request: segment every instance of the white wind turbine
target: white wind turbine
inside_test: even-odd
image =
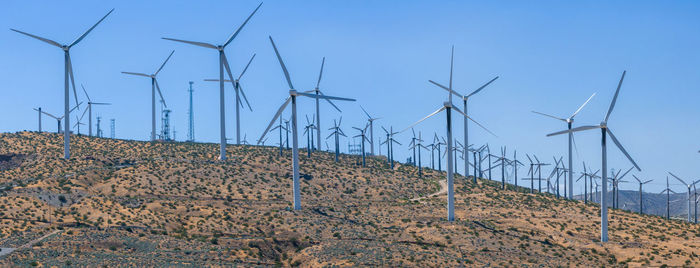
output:
[[[464,114],[468,116],[468,108],[467,104],[470,97],[476,94],[500,77],[497,76],[491,80],[469,94],[467,95],[461,95],[454,91],[450,89],[431,80],[428,81],[450,92],[456,96],[462,98],[464,107]],[[469,145],[468,132],[468,121],[466,117],[464,119],[464,145]],[[464,173],[467,175],[469,174],[468,169],[469,163],[468,154],[465,154],[464,161],[465,169]]]
[[[402,131],[403,132],[413,127],[423,121],[443,111],[446,111],[446,131],[447,139],[446,137],[447,153],[447,185],[448,203],[447,208],[448,212],[447,219],[449,221],[454,221],[454,188],[453,181],[454,171],[452,166],[453,162],[452,146],[453,141],[452,134],[452,110],[456,111],[464,117],[469,119],[490,133],[490,131],[464,113],[452,104],[452,97],[453,93],[452,88],[453,64],[454,47],[453,45],[451,54],[450,71],[448,88],[432,81],[432,83],[448,90],[448,101],[444,102],[442,107]]]
[[[251,18],[255,14],[262,4],[262,1],[251,14],[246,19],[242,24],[226,41],[223,45],[215,45],[207,43],[168,38],[162,38],[168,40],[185,43],[198,46],[217,50],[219,55],[219,86],[220,90],[219,94],[220,118],[220,153],[219,160],[226,160],[226,138],[225,125],[224,80],[224,68],[226,71],[233,84],[233,76],[227,59],[225,55],[224,50],[234,39]],[[236,144],[240,144],[240,137],[239,134],[236,138]],[[234,83],[234,89],[238,89]],[[239,99],[235,102],[238,103]],[[236,95],[238,97],[238,91]]]
[[[643,193],[642,189],[643,185],[649,183],[653,181],[654,180],[641,181],[637,176],[633,175],[632,176],[638,181],[639,185],[639,213],[642,214],[643,214]]]
[[[550,115],[535,111],[531,112],[538,114],[559,120],[564,122],[567,124],[568,130],[571,130],[574,118],[584,107],[597,93],[593,93],[572,115],[567,118],[562,118],[555,116]],[[573,164],[572,147],[572,143],[574,143],[573,132],[568,132],[568,162],[570,170],[570,174],[573,174]],[[573,199],[573,176],[569,176],[569,186],[568,193],[569,199]]]
[[[367,115],[368,119],[370,134],[370,154],[373,155],[374,155],[374,147],[373,128],[373,122],[376,120],[382,119],[380,118],[382,117],[374,118],[371,116],[369,114],[361,105],[360,107],[365,114]]]
[[[152,98],[151,105],[152,103],[151,116],[151,125],[152,129],[151,134],[151,141],[156,141],[156,107],[155,94],[156,89],[160,97],[163,106],[167,107],[165,102],[161,91],[156,78],[158,74],[162,69],[174,53],[174,49],[156,71],[155,73],[149,75],[144,73],[128,72],[122,72],[120,73],[131,75],[146,77],[151,79],[152,90],[151,93]]]
[[[64,145],[64,159],[70,159],[70,151],[69,147],[70,141],[70,124],[69,116],[70,112],[69,89],[69,79],[72,86],[76,103],[78,103],[77,96],[77,90],[76,92],[74,77],[70,55],[70,49],[82,40],[100,23],[110,14],[115,10],[111,9],[109,12],[83,34],[71,43],[67,45],[62,45],[55,41],[34,35],[14,29],[11,30],[42,41],[60,48],[64,51],[64,114],[61,118],[65,118]]]
[[[320,98],[316,98],[315,103],[316,101],[316,114],[317,146],[320,151],[321,145],[321,134],[320,121],[321,123],[320,114]],[[319,88],[322,77],[325,61],[325,57],[323,57],[319,75],[316,86],[313,90],[304,91],[304,93],[314,93],[317,95],[322,96],[324,95]],[[329,99],[325,99],[328,103],[332,105],[338,112],[343,112]]]
[[[688,222],[691,222],[691,208],[692,204],[691,189],[694,185],[700,182],[700,180],[690,183],[687,183],[674,174],[670,172],[668,173],[671,175],[685,186],[687,187],[688,191],[687,200],[688,198]]]
[[[237,141],[240,136],[240,109],[243,105],[240,99],[239,92],[245,101],[250,111],[252,112],[252,108],[249,103],[240,83],[240,80],[245,73],[252,62],[256,55],[257,54],[253,54],[253,55],[243,70],[240,74],[237,79],[233,80],[234,90],[235,90],[236,112],[236,133]],[[204,81],[217,82],[221,82],[217,79],[204,79]],[[232,80],[228,79],[224,79],[224,82],[232,82]]]
[[[90,98],[83,85],[81,83],[81,87],[83,90],[85,95],[88,100],[87,105],[88,106],[86,110],[81,117],[82,120],[82,118],[85,114],[86,111],[88,114],[88,122],[89,136],[92,136],[92,105],[112,105],[109,103],[92,102]]]
[[[293,200],[294,210],[300,210],[301,208],[300,192],[298,150],[297,112],[297,108],[296,101],[298,96],[303,96],[318,99],[316,98],[349,101],[355,101],[354,99],[328,96],[324,95],[311,94],[302,92],[297,92],[292,84],[289,73],[281,57],[271,36],[269,38],[285,77],[289,87],[289,96],[280,107],[265,130],[263,132],[258,142],[260,142],[287,106],[291,101],[292,113],[292,142],[293,146],[292,150],[293,166]]]
[[[551,136],[593,129],[601,129],[601,140],[602,166],[601,168],[602,174],[601,214],[601,242],[608,242],[608,214],[607,185],[608,181],[607,174],[607,152],[606,139],[608,135],[620,150],[636,168],[639,172],[641,169],[631,157],[613,134],[607,124],[610,115],[616,103],[617,98],[626,73],[625,70],[622,75],[610,106],[603,121],[598,125],[583,126],[563,131],[552,133],[546,136]]]

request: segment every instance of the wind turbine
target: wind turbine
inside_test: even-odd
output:
[[[446,137],[447,149],[447,183],[448,205],[448,212],[447,221],[454,221],[454,200],[453,169],[452,145],[453,141],[452,134],[452,109],[463,116],[469,119],[489,132],[490,131],[464,113],[452,104],[452,96],[453,94],[452,87],[453,65],[454,45],[451,52],[450,71],[448,88],[430,80],[430,82],[440,87],[448,89],[448,98],[447,102],[444,102],[442,107],[412,125],[404,131],[437,114],[443,111],[446,113],[446,131],[447,139]]]
[[[639,213],[642,214],[643,214],[643,195],[642,186],[652,181],[654,180],[652,180],[642,181],[634,175],[631,175],[638,181],[639,185]]]
[[[410,150],[412,150],[413,154],[412,161],[414,167],[416,164],[416,144],[416,140],[417,140],[414,129],[412,127],[412,136],[411,141],[408,145]]]
[[[61,122],[65,116],[58,117],[42,110],[40,112],[48,116],[57,120],[57,132],[55,133],[61,133]],[[70,112],[68,113],[72,112],[79,107],[80,104],[82,104],[82,102],[79,102],[78,104],[68,111]]]
[[[151,113],[151,125],[152,129],[151,136],[151,141],[156,141],[156,102],[155,95],[156,89],[159,95],[162,105],[167,106],[165,102],[156,77],[168,61],[175,51],[173,50],[161,65],[156,71],[156,72],[150,75],[144,73],[128,72],[121,72],[121,73],[130,75],[146,77],[151,79],[152,90],[151,93],[152,98],[151,102],[152,106]]]
[[[317,129],[317,142],[318,140],[317,146],[320,150],[321,146],[321,142],[320,117],[320,98],[316,98],[316,118],[317,126],[316,131]],[[325,57],[323,57],[319,75],[316,86],[313,90],[305,91],[303,93],[314,93],[319,96],[323,96],[324,95],[319,88],[320,88],[320,83],[322,78],[323,70],[325,63]],[[339,112],[343,112],[329,99],[324,99],[330,104]]]
[[[360,107],[364,113],[365,113],[368,118],[369,127],[370,131],[370,154],[373,155],[374,155],[374,146],[373,127],[373,123],[376,119],[377,120],[381,119],[381,117],[375,118],[371,116],[370,115],[361,105]]]
[[[670,172],[669,173],[669,174],[679,181],[685,186],[687,187],[688,191],[688,196],[687,194],[688,200],[688,222],[691,222],[691,202],[693,201],[691,197],[691,188],[700,181],[700,180],[690,183],[687,183],[674,174]]]
[[[84,113],[83,112],[83,116],[79,117],[76,114],[76,122],[73,127],[73,128],[77,128],[77,134],[80,135],[81,135],[80,128],[81,125],[85,125],[85,124],[81,122],[82,118],[84,117]]]
[[[534,113],[545,116],[565,122],[567,124],[568,130],[571,130],[574,118],[584,107],[597,93],[593,93],[572,115],[567,118],[563,118],[535,111],[531,111]],[[572,144],[574,141],[573,132],[568,132],[568,159],[569,167],[571,170],[570,174],[573,174],[573,163],[572,148]],[[573,176],[569,176],[569,190],[568,194],[570,199],[573,199]]]
[[[289,87],[289,96],[277,111],[270,123],[263,133],[260,139],[261,140],[265,135],[290,102],[292,105],[292,139],[293,147],[292,151],[293,165],[293,180],[294,210],[301,210],[299,175],[298,154],[298,141],[296,100],[298,96],[303,96],[313,98],[331,99],[336,100],[351,101],[355,101],[354,99],[312,94],[297,92],[292,84],[290,76],[288,71],[278,51],[272,38],[270,36],[269,38],[284,74]]]
[[[261,6],[263,2],[261,2],[232,35],[221,45],[217,45],[201,42],[190,41],[168,38],[162,38],[168,40],[185,43],[198,46],[217,50],[219,55],[219,89],[220,87],[219,95],[220,117],[220,153],[219,160],[226,160],[226,143],[225,120],[225,109],[224,86],[224,69],[226,69],[227,74],[233,85],[234,89],[238,90],[238,88],[233,81],[233,76],[227,59],[225,55],[224,50],[234,39],[239,34],[242,29]],[[240,144],[240,137],[239,135],[235,138],[237,139],[236,144]],[[238,92],[236,92],[236,96],[238,97]],[[240,99],[235,102],[239,103]]]
[[[382,144],[387,143],[387,158],[389,162],[390,166],[390,167],[393,171],[394,167],[393,150],[393,144],[396,143],[400,145],[403,145],[392,137],[399,132],[393,132],[393,127],[390,127],[390,131],[389,131],[385,128],[382,125],[382,129],[386,132],[387,138]]]
[[[308,157],[311,157],[311,152],[313,148],[313,137],[312,132],[314,128],[315,130],[315,122],[310,122],[308,116],[306,116],[306,120],[307,124],[305,127],[304,133],[303,134],[307,135],[307,149]],[[314,120],[316,119],[311,119]]]
[[[334,136],[335,140],[335,145],[334,143],[335,149],[335,162],[339,162],[339,151],[340,147],[339,142],[339,136],[342,136],[347,137],[344,133],[340,128],[340,124],[342,123],[342,118],[341,116],[338,122],[334,119],[334,126],[333,128],[329,128],[329,130],[333,130],[333,131],[326,139],[331,138],[329,137]]]
[[[253,54],[249,61],[243,70],[235,80],[225,79],[224,78],[224,82],[233,82],[235,93],[236,94],[235,98],[236,104],[235,103],[236,111],[236,128],[237,144],[239,143],[240,131],[240,108],[244,107],[239,95],[242,95],[250,111],[252,112],[252,108],[249,103],[240,83],[240,80],[245,73],[252,62],[256,55],[257,54]],[[204,81],[215,82],[221,82],[217,79],[204,79]]]
[[[288,131],[287,130],[282,124],[282,119],[280,116],[279,125],[269,130],[272,131],[278,128],[279,132],[279,155],[282,156],[283,148],[282,134],[282,130]]]
[[[465,115],[468,115],[468,108],[467,103],[470,97],[476,94],[500,77],[497,76],[491,80],[469,94],[467,95],[461,95],[454,91],[450,88],[443,86],[431,80],[430,82],[444,89],[458,97],[463,99],[463,111]],[[464,119],[464,144],[465,146],[469,145],[468,134],[468,121],[466,117]],[[464,159],[465,170],[464,173],[469,175],[468,169],[469,161],[467,153]],[[491,134],[495,136],[492,132]]]
[[[565,168],[562,162],[563,162],[563,158],[557,159],[554,156],[553,159],[555,162],[555,166],[554,168],[547,179],[549,184],[550,179],[555,175],[556,175],[556,198],[560,198],[559,184],[561,171],[566,169]],[[560,168],[559,166],[561,163],[562,167]]]
[[[501,156],[496,156],[496,161],[498,164],[497,163],[496,167],[501,166],[502,184],[502,189],[504,190],[506,189],[505,168],[506,165],[509,160],[505,157],[506,153],[506,148],[502,146],[501,151]]]
[[[620,170],[613,178],[613,208],[619,208],[619,183],[622,182],[627,182],[622,180],[634,167],[632,167],[621,176],[618,175],[622,171]]]
[[[421,149],[429,150],[428,149],[428,148],[422,144],[423,140],[422,139],[422,134],[419,130],[419,133],[418,138],[417,138],[415,143],[411,147],[412,150],[414,146],[415,147],[418,147],[418,166],[419,176],[422,176],[422,164]]]
[[[362,166],[364,167],[366,166],[365,155],[365,141],[369,139],[367,138],[366,134],[366,131],[369,125],[365,125],[364,129],[353,127],[355,129],[359,131],[361,133],[358,135],[354,136],[354,138],[356,137],[360,137],[361,141],[362,157]]]
[[[88,112],[88,120],[89,136],[92,136],[92,105],[112,105],[109,103],[92,102],[87,92],[82,84],[81,83],[81,88],[82,88],[88,100],[87,104],[88,108],[86,111]],[[81,117],[81,118],[85,115],[84,111]]]
[[[64,145],[64,159],[70,159],[70,151],[69,147],[70,141],[70,122],[69,116],[70,112],[69,87],[69,78],[72,85],[75,102],[78,103],[77,94],[77,90],[76,92],[74,77],[70,55],[70,49],[82,40],[100,23],[110,14],[112,13],[114,9],[111,10],[83,34],[71,43],[67,45],[62,45],[55,41],[41,37],[14,29],[10,29],[16,32],[42,41],[60,48],[64,51],[64,113],[63,118],[65,118]]]
[[[433,143],[438,153],[437,152],[438,158],[438,171],[441,171],[441,149],[440,151],[441,145],[446,145],[445,141],[440,141],[440,140],[435,133],[434,135],[434,139]]]
[[[666,178],[667,186],[660,194],[666,193],[667,195],[667,207],[666,212],[667,210],[666,216],[667,220],[670,219],[670,193],[672,193],[676,194],[676,192],[670,189],[668,179],[668,175]]]
[[[607,196],[607,152],[606,139],[608,135],[620,150],[637,169],[638,171],[642,171],[623,147],[614,135],[608,126],[607,122],[616,102],[626,71],[624,71],[618,85],[614,96],[610,106],[604,119],[599,125],[593,125],[577,127],[572,129],[553,133],[546,135],[551,136],[593,129],[600,129],[601,133],[602,171],[602,189],[601,212],[601,242],[608,242],[608,219]]]

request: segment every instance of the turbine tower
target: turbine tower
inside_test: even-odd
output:
[[[568,130],[571,130],[574,118],[587,104],[597,93],[593,93],[572,115],[567,118],[562,118],[534,111],[531,112],[538,114],[559,120],[564,122],[567,124]],[[573,165],[572,146],[573,142],[574,144],[573,132],[568,132],[568,165],[570,170],[570,174],[574,174],[573,171]],[[573,199],[573,176],[569,176],[569,189],[568,193],[569,199]]]
[[[607,172],[607,136],[609,136],[614,143],[627,158],[636,168],[639,172],[641,169],[623,147],[614,135],[608,126],[607,122],[614,108],[623,81],[626,73],[624,70],[609,108],[603,121],[598,125],[583,126],[563,131],[552,133],[547,135],[548,137],[556,135],[565,134],[593,129],[601,129],[601,143],[602,165],[601,169],[602,173],[602,177],[601,212],[601,242],[608,242],[608,208],[607,185],[608,181]]]
[[[443,86],[430,80],[430,82],[440,87],[448,89],[448,101],[444,102],[442,107],[400,132],[405,131],[425,120],[443,111],[446,111],[446,133],[447,137],[446,141],[447,147],[446,151],[447,153],[447,185],[448,203],[447,208],[448,212],[447,219],[449,221],[454,221],[454,188],[453,181],[454,171],[452,165],[453,165],[452,146],[453,141],[452,134],[452,120],[451,115],[452,110],[456,111],[463,116],[469,119],[489,132],[491,132],[468,116],[452,104],[452,96],[453,94],[452,87],[453,65],[454,47],[453,45],[451,54],[449,82],[448,87]]]
[[[62,45],[55,41],[34,35],[14,29],[11,30],[45,42],[60,48],[64,51],[64,113],[63,118],[65,118],[64,145],[64,159],[70,159],[70,150],[69,146],[70,142],[70,123],[69,117],[70,111],[69,88],[69,80],[72,85],[75,102],[78,103],[77,96],[77,90],[76,92],[74,77],[70,55],[70,49],[82,40],[99,24],[110,14],[115,10],[111,9],[107,14],[103,16],[100,20],[79,37],[71,43],[67,45]]]
[[[188,121],[188,128],[187,141],[192,142],[194,142],[194,124],[193,103],[193,88],[192,86],[194,82],[193,81],[189,81],[189,87],[188,91],[189,95],[189,100]]]
[[[262,4],[262,1],[251,14],[246,19],[242,24],[226,41],[223,45],[215,45],[207,43],[168,38],[162,38],[168,40],[185,43],[198,46],[217,50],[219,55],[219,84],[220,92],[219,90],[220,124],[220,153],[219,160],[226,160],[226,143],[225,120],[224,87],[224,70],[225,68],[229,78],[232,82],[234,89],[238,89],[233,83],[234,79],[227,59],[225,55],[224,50],[234,39],[240,32],[254,14],[255,14]],[[240,144],[240,136],[236,136],[236,144]],[[240,99],[235,102],[238,103]],[[238,97],[238,91],[236,95]]]
[[[293,146],[292,150],[293,166],[293,200],[294,210],[301,210],[299,173],[298,138],[297,123],[297,106],[296,102],[298,96],[303,96],[313,98],[317,98],[348,101],[356,101],[353,99],[312,94],[301,92],[297,92],[292,84],[289,73],[283,61],[271,36],[269,38],[285,77],[289,87],[289,96],[280,107],[265,130],[263,132],[257,143],[260,143],[274,123],[291,101],[292,111],[292,140]]]

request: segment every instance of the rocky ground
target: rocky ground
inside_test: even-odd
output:
[[[333,162],[333,154],[315,151],[310,158],[300,153],[302,201],[302,211],[291,211],[291,151],[285,150],[281,158],[277,147],[229,146],[227,162],[217,161],[218,144],[156,143],[73,136],[71,140],[72,159],[62,160],[62,137],[55,134],[22,132],[0,134],[0,248],[17,248],[14,252],[0,256],[0,265],[85,266],[227,266],[232,265],[255,266],[279,265],[286,266],[576,266],[700,266],[700,226],[678,221],[611,209],[609,243],[599,243],[599,221],[597,205],[558,199],[548,194],[530,194],[524,189],[499,190],[500,183],[481,179],[475,184],[461,176],[456,177],[456,222],[446,222],[446,199],[440,190],[445,174],[427,168],[421,177],[415,167],[398,165],[394,170],[389,170],[383,157],[369,157],[367,167],[358,166],[358,157],[343,155],[339,163]]]

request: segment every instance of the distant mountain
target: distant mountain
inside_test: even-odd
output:
[[[647,214],[662,216],[666,216],[667,195],[665,194],[643,192],[644,209],[644,213]],[[670,214],[672,218],[687,219],[687,193],[670,194]],[[619,208],[633,212],[639,212],[639,191],[625,190],[620,190],[618,195],[620,199],[618,203],[619,204]],[[607,206],[612,207],[612,191],[608,191],[609,205]],[[576,195],[574,199],[583,200],[583,195]],[[694,217],[694,207],[691,207],[691,217]],[[600,192],[598,192],[598,199],[600,199]]]

